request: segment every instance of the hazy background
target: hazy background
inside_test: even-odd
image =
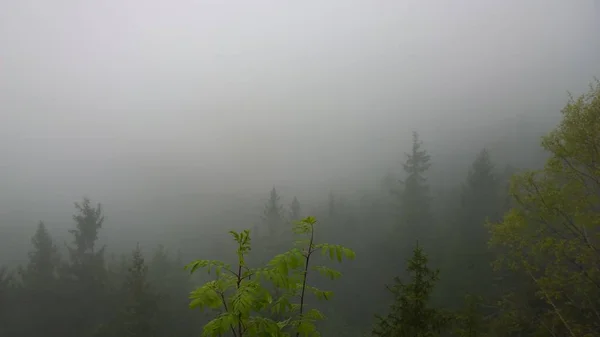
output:
[[[106,235],[125,242],[129,232],[145,230],[135,238],[185,238],[178,230],[199,231],[229,224],[231,202],[240,205],[235,212],[252,222],[273,185],[290,201],[294,194],[307,201],[326,197],[329,190],[348,191],[371,187],[391,168],[403,160],[402,153],[408,149],[412,130],[418,130],[433,158],[432,176],[438,173],[438,182],[448,179],[435,164],[453,157],[469,158],[483,146],[509,142],[515,134],[546,129],[553,124],[570,91],[579,93],[600,69],[600,8],[596,0],[514,0],[292,1],[164,1],[152,0],[54,1],[0,0],[0,236],[11,236],[2,249],[25,252],[37,220],[45,220],[52,229],[71,227],[72,202],[85,195],[106,205]],[[18,253],[0,257],[4,261],[25,258]]]

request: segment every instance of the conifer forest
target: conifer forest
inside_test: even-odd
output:
[[[600,79],[600,20],[600,0],[562,1],[340,1],[275,2],[266,0],[194,1],[6,1],[0,1],[0,337],[263,337],[272,336],[377,337],[600,337]]]

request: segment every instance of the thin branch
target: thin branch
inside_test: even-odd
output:
[[[301,318],[303,314],[305,296],[305,292],[307,283],[307,279],[309,263],[312,252],[314,252],[313,246],[314,238],[314,225],[311,225],[311,235],[309,245],[307,251],[304,271],[303,278],[302,288],[300,300],[299,314]],[[296,334],[296,337],[299,337],[300,333],[299,330]]]

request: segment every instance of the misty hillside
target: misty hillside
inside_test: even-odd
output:
[[[423,0],[383,1],[162,1],[0,1],[0,337],[252,337],[256,336],[511,337],[600,337],[599,175],[600,121],[600,13],[600,0],[463,1]]]

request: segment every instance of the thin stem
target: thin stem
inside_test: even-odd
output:
[[[540,289],[544,295],[547,301],[553,308],[555,313],[568,331],[571,336],[575,337],[575,335],[570,326],[560,312],[560,311],[546,291],[544,290],[542,286],[540,286],[539,282],[536,277],[535,277],[531,271],[527,271],[529,275],[535,283],[537,285],[538,285]]]
[[[239,290],[242,279],[242,269],[243,265],[242,262],[242,258],[240,258],[239,261],[238,265],[237,280],[236,286],[238,290]],[[238,315],[238,333],[239,337],[242,337],[244,330],[243,332],[242,325],[242,316],[241,311]]]
[[[228,312],[229,312],[225,297],[223,292],[218,293],[220,294],[224,307],[225,311]],[[237,337],[236,331],[235,330],[233,326],[234,325],[230,325],[231,330],[234,336],[235,337]]]
[[[300,300],[300,310],[299,308],[300,317],[302,317],[304,305],[305,293],[307,282],[308,269],[310,258],[314,250],[313,251],[314,233],[314,225],[311,225],[311,235],[308,250],[307,248],[307,253],[305,257],[305,267],[304,271],[302,288]],[[299,337],[300,333],[299,330],[296,334],[296,337]]]

